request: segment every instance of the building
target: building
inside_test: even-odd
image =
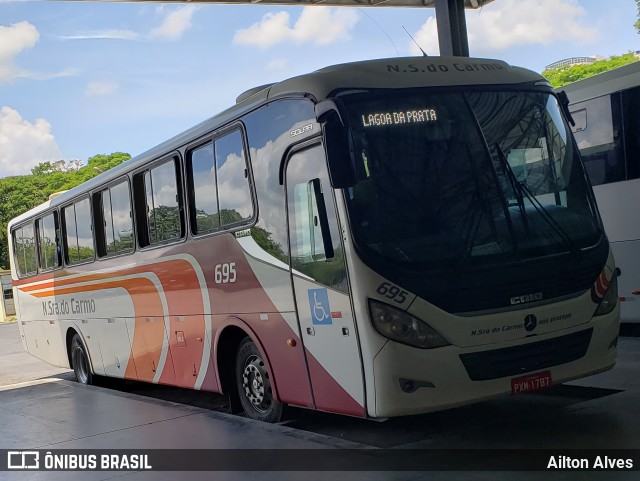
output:
[[[12,281],[10,271],[4,270],[0,270],[0,285],[1,289],[0,304],[0,321],[6,320],[7,318],[16,314],[13,296]]]
[[[545,70],[549,70],[561,68],[566,67],[570,67],[574,65],[590,64],[603,59],[603,57],[597,56],[589,56],[587,57],[573,57],[557,61],[550,64],[545,67]]]

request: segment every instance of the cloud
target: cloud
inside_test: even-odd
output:
[[[299,43],[310,42],[320,45],[324,45],[340,40],[348,40],[350,37],[349,33],[359,19],[358,14],[352,10],[323,7],[305,7],[295,24],[291,28],[289,13],[283,11],[276,13],[267,13],[260,21],[245,29],[236,30],[233,41],[237,44],[256,45],[262,48],[267,48],[279,43],[287,41],[294,41]]]
[[[165,17],[161,25],[151,30],[149,34],[151,38],[157,38],[169,40],[177,40],[191,27],[193,15],[198,8],[198,6],[188,5],[169,12]],[[158,13],[164,13],[164,9],[160,9]]]
[[[140,36],[139,34],[131,30],[113,29],[105,29],[107,30],[90,31],[72,35],[60,36],[56,37],[61,40],[74,40],[97,39],[104,39],[127,40],[134,41],[139,40]]]
[[[576,0],[503,0],[486,5],[482,10],[466,11],[466,19],[469,42],[474,54],[499,52],[518,45],[548,45],[561,41],[575,41],[587,44],[597,41],[599,34],[598,30],[582,21],[586,14],[585,9],[580,6]],[[439,51],[436,21],[435,17],[429,17],[414,37],[427,53],[437,55]],[[415,55],[421,54],[413,43],[410,48]]]
[[[1,106],[0,111],[0,176],[28,174],[33,167],[42,162],[59,160],[62,156],[59,148],[51,131],[51,125],[44,119],[37,119],[33,124],[22,118],[18,111],[7,106]]]
[[[48,80],[58,78],[69,77],[78,75],[80,72],[80,70],[76,68],[67,68],[57,72],[49,73],[35,72],[23,70],[17,71],[16,72],[13,77],[16,78],[24,78],[34,80]]]
[[[266,69],[268,70],[275,71],[281,71],[285,69],[287,65],[287,61],[285,59],[281,58],[274,58],[266,65]]]
[[[86,86],[84,93],[86,97],[104,96],[109,95],[115,93],[118,89],[118,84],[113,82],[103,81],[97,81],[91,82]]]
[[[82,32],[75,34],[58,36],[58,40],[92,40],[96,39],[138,41],[146,39],[177,40],[192,26],[192,18],[198,6],[190,5],[169,10],[162,4],[155,9],[155,14],[163,16],[162,23],[145,34],[126,29],[107,29]],[[148,8],[140,11],[140,15],[147,15]]]
[[[39,41],[39,34],[35,26],[25,21],[8,26],[10,27],[0,26],[0,80],[4,80],[14,78],[19,72],[14,63],[14,58],[23,51],[34,46]]]

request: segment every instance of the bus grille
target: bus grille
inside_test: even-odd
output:
[[[586,353],[592,336],[593,328],[560,337],[518,346],[474,353],[461,354],[460,358],[464,365],[471,380],[480,381],[518,375],[574,361],[583,357]]]

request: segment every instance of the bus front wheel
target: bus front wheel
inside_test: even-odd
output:
[[[78,334],[75,334],[72,339],[71,344],[71,362],[73,371],[78,382],[82,384],[93,384],[93,375],[91,371],[89,359],[86,349],[82,340]]]
[[[275,423],[281,419],[284,404],[274,398],[270,375],[265,362],[262,358],[254,342],[248,336],[239,345],[236,361],[236,382],[241,404],[246,415],[250,418],[261,421]]]

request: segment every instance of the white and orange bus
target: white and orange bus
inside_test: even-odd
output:
[[[615,266],[591,189],[560,103],[549,84],[535,73],[496,60],[428,57],[369,61],[335,66],[246,92],[233,107],[145,153],[13,219],[9,227],[15,295],[23,346],[33,355],[55,365],[73,368],[80,383],[91,383],[96,374],[226,393],[233,407],[260,421],[278,421],[284,404],[371,418],[424,413],[511,393],[528,392],[609,369],[615,364],[619,319]]]

